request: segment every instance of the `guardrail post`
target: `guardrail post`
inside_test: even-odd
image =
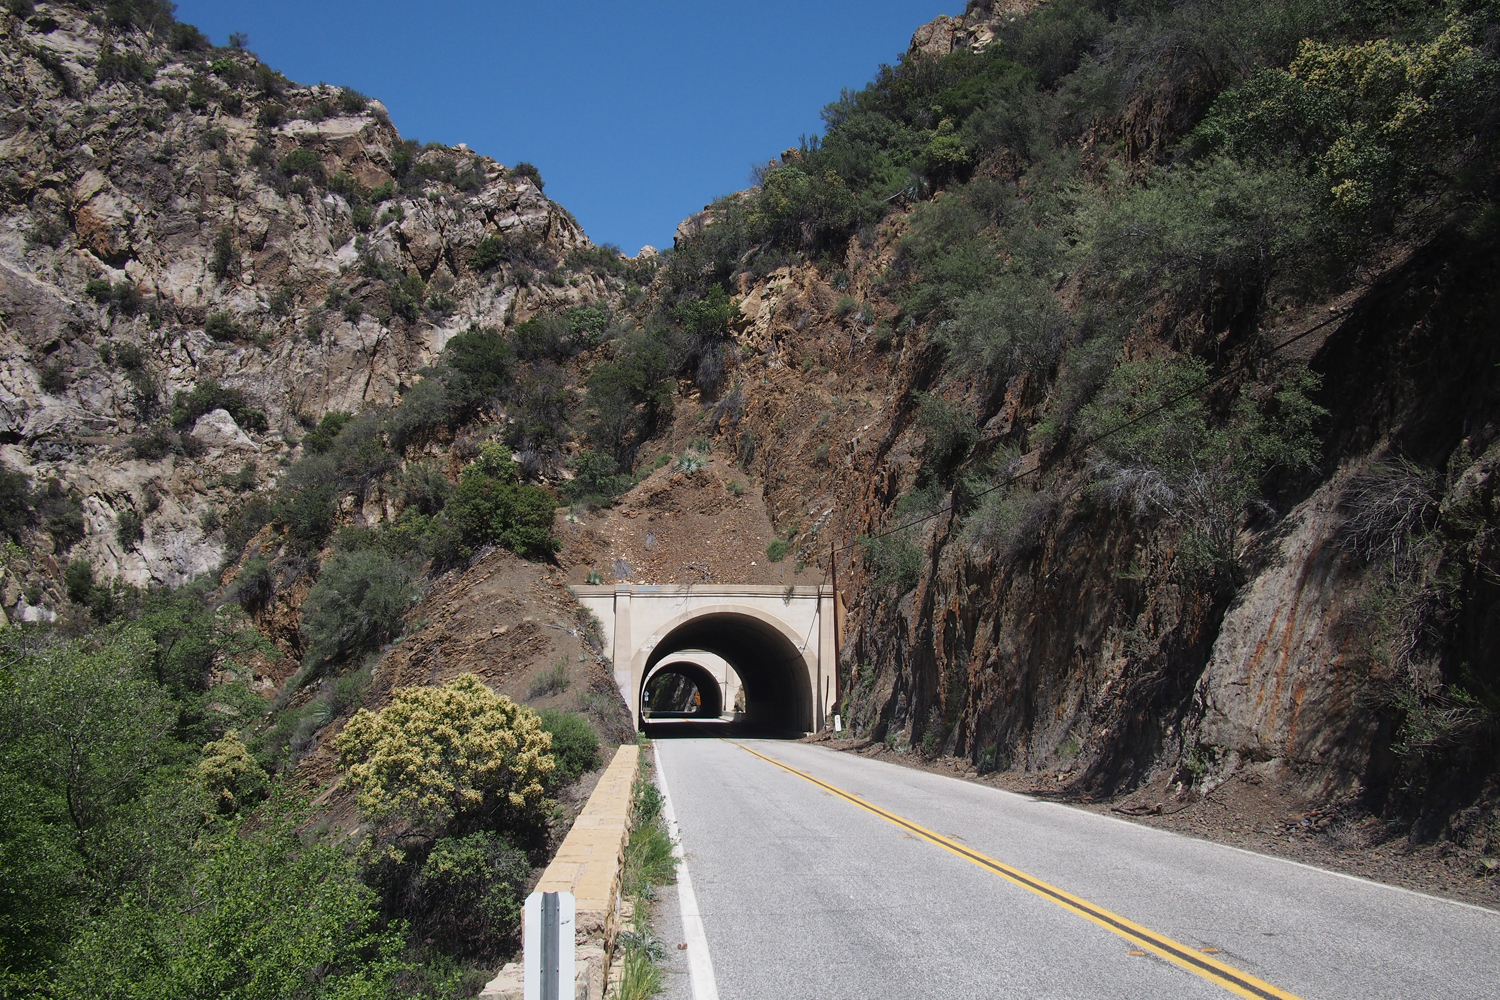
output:
[[[574,992],[575,966],[575,896],[569,892],[532,892],[527,900],[523,912],[523,960],[524,976],[523,995],[526,1000],[572,1000]]]

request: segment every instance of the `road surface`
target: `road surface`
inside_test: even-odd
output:
[[[1219,998],[1230,996],[1353,1000],[1500,997],[1500,913],[1409,892],[912,769],[795,742],[703,739],[656,739],[657,760],[685,857],[689,895],[664,886],[657,932],[667,944],[667,1000],[769,1000],[864,998]]]

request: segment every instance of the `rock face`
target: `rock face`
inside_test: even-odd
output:
[[[908,51],[908,56],[923,55],[942,57],[956,51],[980,52],[994,41],[996,25],[1014,19],[1037,6],[1042,0],[970,0],[964,13],[958,16],[942,15],[918,28],[912,37]]]
[[[6,461],[39,485],[54,479],[83,503],[86,534],[71,553],[39,534],[37,546],[93,561],[97,571],[135,584],[172,583],[217,564],[223,554],[221,533],[198,527],[199,514],[241,501],[218,483],[253,460],[264,487],[294,451],[303,421],[391,402],[453,334],[473,324],[503,327],[544,309],[595,299],[607,292],[593,274],[538,283],[536,270],[559,273],[568,252],[591,245],[577,223],[532,181],[466,149],[404,144],[378,102],[346,97],[337,87],[297,87],[238,49],[171,51],[148,35],[99,28],[79,9],[55,3],[30,20],[0,13],[0,82],[8,110],[0,113],[0,441]],[[205,379],[239,391],[267,417],[264,430],[236,425],[223,409],[172,429],[172,400]],[[145,540],[126,550],[113,539],[115,518],[126,509],[143,513]],[[400,309],[392,289],[405,278],[418,279],[427,301]],[[131,440],[161,430],[202,445],[136,448]],[[473,266],[474,250],[486,239],[503,241],[505,260]],[[105,47],[155,70],[100,70]]]

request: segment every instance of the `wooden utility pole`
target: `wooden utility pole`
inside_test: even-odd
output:
[[[830,542],[830,567],[832,576],[833,596],[834,637],[835,655],[834,671],[835,683],[835,707],[842,706],[841,644],[839,612],[840,599],[837,581],[837,550],[831,537]]]

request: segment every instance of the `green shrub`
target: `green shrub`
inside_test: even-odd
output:
[[[425,284],[419,276],[408,275],[391,285],[388,291],[388,302],[392,313],[410,322],[415,322],[419,316],[421,307],[426,294]]]
[[[283,174],[289,177],[304,176],[317,183],[322,183],[325,173],[321,160],[313,151],[305,149],[297,149],[285,155],[280,161],[279,168]]]
[[[396,484],[395,494],[403,512],[408,510],[429,517],[437,515],[445,507],[454,488],[435,461],[421,461],[409,463]]]
[[[543,189],[544,185],[539,169],[527,161],[520,161],[511,168],[510,175],[515,178],[523,178],[528,180],[536,186],[539,191]]]
[[[27,475],[0,461],[0,532],[12,538],[19,538],[20,532],[31,522],[33,514],[33,499],[31,493],[31,480]]]
[[[51,535],[58,553],[65,552],[84,537],[85,531],[81,495],[76,489],[65,489],[57,478],[50,478],[44,490],[34,498],[43,529]]]
[[[232,816],[263,798],[267,792],[268,775],[251,756],[235,730],[229,730],[221,739],[205,744],[202,749],[203,756],[196,768],[195,775],[207,799],[210,812]]]
[[[509,844],[502,835],[480,832],[461,837],[438,838],[412,884],[421,901],[420,915],[416,917],[417,930],[425,937],[443,941],[445,949],[457,954],[477,957],[494,955],[498,947],[513,940],[518,931],[522,906],[532,871],[525,853]]]
[[[485,272],[507,262],[521,263],[530,262],[535,256],[535,250],[526,243],[524,236],[514,235],[503,237],[492,236],[483,238],[475,248],[470,258],[470,266],[474,271]]]
[[[144,538],[144,522],[142,516],[134,510],[127,509],[117,516],[115,537],[118,543],[127,550],[135,548]]]
[[[275,592],[275,584],[274,573],[268,561],[262,558],[246,560],[225,594],[226,599],[233,601],[247,611],[253,611],[268,605]]]
[[[856,541],[877,585],[884,586],[895,585],[899,594],[908,591],[919,582],[924,556],[923,550],[909,541],[900,533],[877,536],[859,536]]]
[[[539,714],[542,728],[552,735],[551,752],[556,763],[551,778],[551,788],[561,788],[573,783],[583,774],[600,766],[599,742],[597,734],[587,720],[581,715],[544,708]]]
[[[148,84],[155,79],[155,70],[140,54],[128,51],[122,53],[107,41],[99,54],[95,67],[96,77],[100,83],[117,82]]]
[[[314,586],[303,603],[301,628],[309,653],[314,660],[352,656],[378,647],[402,633],[405,615],[420,595],[410,570],[401,562],[374,548],[348,553],[336,553],[325,563]]]
[[[1164,516],[1183,533],[1185,566],[1231,575],[1238,569],[1242,514],[1260,492],[1262,479],[1274,468],[1294,472],[1307,469],[1318,457],[1319,443],[1311,428],[1327,413],[1308,398],[1319,386],[1319,377],[1299,364],[1286,364],[1271,390],[1259,401],[1242,391],[1225,423],[1215,418],[1202,392],[1211,380],[1205,363],[1194,357],[1155,356],[1119,366],[1080,415],[1080,430],[1089,437],[1112,431],[1097,447],[1103,459],[1095,465],[1099,488],[1107,499],[1130,509],[1140,518]]]
[[[266,102],[258,111],[256,120],[258,125],[268,128],[274,128],[284,120],[286,110],[281,104],[274,102]]]
[[[69,599],[78,604],[86,603],[95,586],[94,570],[86,559],[76,559],[68,562],[64,570],[64,583]]]
[[[357,114],[366,110],[368,106],[368,98],[357,90],[345,87],[341,89],[338,101],[340,110],[346,114]]]
[[[612,456],[584,448],[575,456],[571,464],[575,476],[566,486],[570,498],[592,506],[602,506],[611,502],[634,484],[634,476],[620,473],[618,463]]]
[[[228,313],[221,312],[210,314],[204,322],[204,330],[213,340],[221,342],[230,342],[238,339],[243,335],[240,327]]]
[[[303,842],[291,821],[274,818],[251,834],[234,825],[205,834],[201,850],[190,855],[180,883],[162,887],[160,894],[130,893],[109,901],[81,932],[57,970],[53,988],[58,996],[77,997],[119,994],[164,997],[232,996],[257,1000],[309,995],[309,984],[316,983],[318,996],[386,996],[406,964],[397,959],[402,945],[398,930],[382,930],[374,893],[359,881],[355,862],[339,847],[323,841]]]
[[[239,252],[234,243],[233,234],[230,228],[226,226],[220,229],[213,240],[212,251],[208,266],[210,274],[221,281],[238,277],[241,269],[241,260]],[[264,153],[263,147],[256,146],[250,153],[251,164],[255,166],[256,150],[260,150]]]
[[[536,674],[528,691],[528,699],[535,699],[566,691],[570,683],[567,664],[565,660],[558,662]]]
[[[215,379],[205,379],[198,382],[191,391],[178,393],[174,396],[171,417],[172,423],[180,428],[189,426],[202,416],[215,409],[225,409],[240,427],[254,433],[264,433],[269,425],[264,411],[250,405],[240,389],[222,387]]]
[[[561,546],[551,533],[556,500],[548,490],[517,482],[518,467],[505,456],[504,446],[490,443],[482,449],[481,458],[463,469],[458,487],[448,505],[448,516],[461,533],[466,544],[473,547],[489,543],[500,545],[528,558],[547,558]]]
[[[302,445],[307,452],[314,454],[322,454],[330,450],[336,437],[350,419],[351,414],[345,411],[328,411],[314,428],[303,438]]]
[[[779,562],[786,557],[789,551],[789,545],[786,540],[779,538],[775,538],[766,547],[766,556],[772,562]]]

